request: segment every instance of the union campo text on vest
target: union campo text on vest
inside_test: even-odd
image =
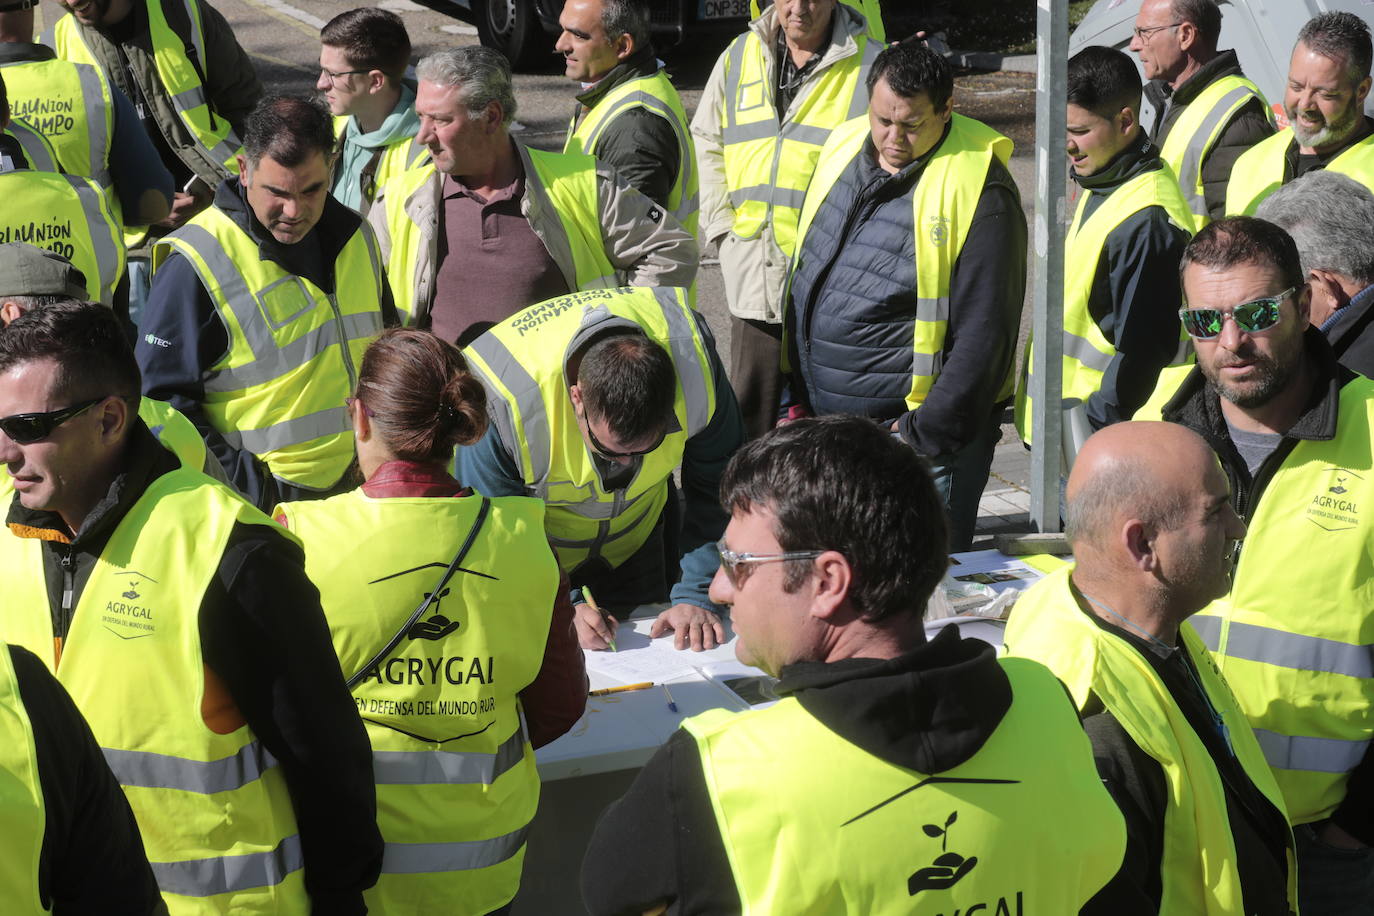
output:
[[[442,681],[455,685],[461,685],[467,682],[486,684],[493,683],[493,657],[486,657],[484,667],[482,658],[476,657],[469,659],[463,655],[445,658],[392,658],[382,665],[373,666],[365,676],[380,683],[399,684],[436,684]]]

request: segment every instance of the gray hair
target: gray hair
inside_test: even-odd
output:
[[[1185,520],[1188,509],[1186,498],[1175,488],[1161,487],[1158,477],[1143,460],[1133,457],[1114,457],[1081,482],[1075,489],[1072,498],[1067,498],[1064,514],[1066,540],[1076,548],[1080,544],[1102,547],[1115,535],[1116,520],[1126,517],[1137,519],[1156,531],[1173,530]]]
[[[1369,27],[1360,17],[1348,12],[1338,11],[1329,11],[1315,16],[1304,24],[1297,37],[1297,42],[1331,60],[1344,62],[1351,82],[1357,84],[1371,73],[1371,60],[1374,55]]]
[[[477,117],[494,101],[502,107],[504,125],[513,122],[517,107],[513,89],[511,66],[506,57],[496,50],[478,45],[437,51],[421,59],[416,69],[418,79],[438,85],[457,88],[470,116]]]
[[[641,0],[602,0],[602,12],[601,21],[608,40],[613,42],[623,34],[630,34],[636,50],[648,47],[650,40],[649,19],[645,3]]]
[[[1187,22],[1195,26],[1203,43],[1207,48],[1215,50],[1220,36],[1222,16],[1215,0],[1172,0],[1170,7],[1173,20]]]
[[[1343,174],[1326,169],[1309,173],[1283,186],[1261,202],[1255,216],[1274,223],[1286,231],[1296,243],[1304,276],[1314,269],[1329,270],[1363,286],[1374,284],[1374,196],[1366,186]]]

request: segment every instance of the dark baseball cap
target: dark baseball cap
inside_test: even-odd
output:
[[[0,245],[0,295],[26,296],[59,295],[84,300],[89,298],[85,277],[81,271],[60,255],[30,244],[17,242]]]

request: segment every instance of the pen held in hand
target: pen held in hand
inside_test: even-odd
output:
[[[602,696],[616,693],[646,689],[651,688],[656,685],[652,682],[641,682],[632,684],[609,687],[589,691],[588,696]]]
[[[611,631],[614,632],[612,625],[612,617],[601,609],[597,604],[589,588],[583,587],[582,592],[586,602],[594,611],[602,616],[603,620]],[[611,651],[616,652],[618,651],[615,640],[612,636],[607,639]]]

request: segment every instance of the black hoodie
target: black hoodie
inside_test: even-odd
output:
[[[777,694],[795,697],[804,709],[838,736],[895,765],[925,773],[943,772],[958,766],[978,752],[1011,707],[1011,688],[991,646],[981,640],[960,638],[956,627],[947,627],[930,642],[892,660],[854,658],[832,663],[798,663],[783,668]],[[605,810],[588,847],[582,870],[583,899],[591,914],[640,914],[667,900],[673,913],[739,913],[742,907],[712,807],[695,740],[680,728],[646,765],[624,797]]]

